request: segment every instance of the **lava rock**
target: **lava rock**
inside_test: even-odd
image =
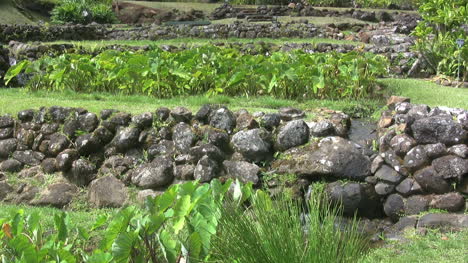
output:
[[[44,159],[41,163],[41,167],[44,172],[44,173],[48,174],[52,174],[58,171],[57,166],[57,162],[55,158],[46,158],[48,159]]]
[[[71,169],[63,174],[65,178],[67,178],[70,182],[75,184],[79,186],[87,186],[90,182],[96,178],[96,167],[94,164],[87,160],[83,159],[78,159],[72,163]]]
[[[243,183],[247,183],[252,182],[255,186],[260,181],[258,176],[260,169],[257,165],[248,162],[242,161],[227,161],[227,160],[223,162],[223,167],[225,171],[227,176],[232,178],[239,179],[239,181]]]
[[[393,194],[389,196],[388,196],[384,204],[384,211],[386,215],[390,217],[393,221],[397,221],[400,216],[400,215],[404,213],[404,199],[401,195],[397,194]]]
[[[404,159],[404,167],[411,171],[415,171],[422,168],[427,165],[429,164],[429,158],[426,151],[424,146],[420,145],[418,145],[412,149],[408,152]]]
[[[188,153],[190,149],[195,143],[197,139],[197,138],[196,134],[192,131],[192,127],[189,125],[185,123],[181,122],[176,125],[173,129],[173,141],[175,145],[175,148],[181,153]]]
[[[210,182],[213,179],[219,176],[220,167],[219,166],[217,162],[211,159],[207,156],[203,156],[198,162],[195,168],[194,173],[194,178],[202,183],[206,182]]]
[[[158,156],[150,163],[141,165],[134,170],[131,175],[131,182],[135,185],[141,188],[145,189],[156,188],[165,186],[169,184],[173,181],[174,177],[174,171],[172,162],[169,157]]]
[[[452,154],[464,159],[468,158],[468,146],[465,144],[458,144],[460,145],[455,145],[451,147],[448,149],[448,153]]]
[[[416,215],[428,210],[429,208],[430,196],[414,195],[406,199],[404,207],[405,215]]]
[[[56,160],[57,169],[60,171],[65,172],[71,169],[72,165],[74,161],[79,159],[80,155],[79,155],[78,151],[77,151],[73,149],[68,149],[64,151],[57,155]]]
[[[138,128],[142,129],[149,128],[152,126],[153,122],[153,116],[151,113],[147,112],[142,114],[134,116],[133,115],[132,121]]]
[[[114,176],[105,176],[92,181],[89,187],[89,194],[88,196],[89,202],[98,208],[118,208],[123,206],[126,201],[128,197],[128,191],[124,184]]]
[[[114,138],[112,142],[113,146],[115,146],[119,152],[124,152],[130,149],[135,148],[138,146],[138,140],[140,132],[141,131],[137,128],[133,127],[127,127],[119,130]]]
[[[272,151],[272,147],[270,135],[266,130],[259,128],[261,129],[254,129],[245,131],[241,131],[237,133],[232,136],[231,143],[235,151],[241,153],[243,157],[250,161],[254,162],[258,162],[267,161],[271,159],[273,154]]]
[[[451,118],[435,116],[433,117],[423,118],[415,121],[411,126],[416,141],[420,144],[443,143],[447,145],[453,145],[462,143],[466,141],[468,134],[459,123],[454,122]]]
[[[449,155],[433,160],[432,165],[439,175],[443,177],[444,179],[457,178],[461,179],[464,176],[468,174],[468,159],[463,159],[457,156]]]
[[[396,185],[400,183],[403,179],[403,177],[396,171],[389,166],[388,165],[384,165],[376,172],[375,177],[376,177],[380,180],[390,184]]]
[[[437,195],[433,197],[431,202],[430,203],[430,207],[435,209],[439,209],[446,210],[450,212],[455,212],[460,211],[464,208],[465,204],[465,200],[463,196],[459,193],[455,192],[451,192],[453,193],[449,193],[442,195]]]
[[[295,120],[289,122],[284,126],[280,128],[278,135],[277,134],[276,146],[280,151],[284,151],[293,147],[299,146],[307,143],[309,139],[309,128],[307,124],[302,120]]]
[[[416,181],[426,193],[432,193],[441,194],[449,192],[451,188],[450,184],[439,174],[436,171],[432,166],[430,166],[418,171],[414,174],[414,178]]]
[[[335,130],[334,126],[331,122],[327,121],[322,121],[318,122],[310,122],[306,124],[309,126],[310,131],[310,135],[316,137],[323,137],[330,136],[334,135]]]
[[[212,160],[219,162],[223,161],[225,158],[224,154],[223,154],[219,148],[214,145],[210,144],[202,144],[204,145],[192,147],[189,152],[190,155],[193,156],[193,161],[198,162],[202,157],[207,156]]]
[[[280,115],[275,113],[270,113],[264,115],[261,120],[261,127],[271,131],[280,125],[281,119]]]
[[[13,173],[21,171],[22,167],[23,169],[23,164],[20,162],[14,159],[9,159],[0,163],[0,171],[5,172]]]
[[[37,200],[32,201],[32,205],[43,206],[50,206],[58,208],[62,208],[70,203],[75,195],[78,191],[78,188],[74,185],[66,183],[57,183],[48,186],[43,192],[41,192]]]
[[[392,138],[391,142],[390,140],[390,145],[397,155],[404,157],[415,145],[416,147],[416,142],[413,138],[406,134],[399,134]]]
[[[65,135],[59,133],[55,133],[51,135],[48,149],[48,153],[52,156],[56,156],[61,152],[65,150],[69,145],[70,143],[68,139]]]
[[[170,114],[174,121],[177,123],[181,122],[190,123],[190,122],[192,118],[192,112],[186,108],[184,107],[176,107],[176,108],[172,110]]]
[[[406,178],[399,184],[398,184],[396,188],[395,188],[397,192],[403,196],[408,196],[416,194],[421,194],[422,192],[422,188],[418,182],[411,178]]]
[[[177,165],[175,169],[175,178],[179,180],[194,180],[194,177],[195,165],[189,164],[184,164],[182,165]]]
[[[238,116],[236,120],[236,128],[237,130],[241,130],[259,128],[259,124],[258,123],[253,117],[253,116],[248,113],[243,113]]]
[[[0,158],[7,158],[16,150],[17,144],[17,140],[12,138],[13,139],[0,140]]]
[[[233,131],[236,126],[236,119],[233,113],[229,110],[226,108],[222,107],[210,113],[209,122],[210,126],[211,126],[218,129],[224,130],[230,133]]]

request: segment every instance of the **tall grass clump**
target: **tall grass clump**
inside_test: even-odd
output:
[[[322,190],[314,190],[311,199],[304,204],[286,197],[271,199],[265,192],[257,191],[252,200],[252,205],[247,209],[233,205],[224,206],[218,228],[218,238],[214,239],[213,250],[213,256],[216,262],[259,263],[275,263],[346,262],[357,262],[364,254],[367,248],[367,240],[357,231],[357,222],[354,218],[349,225],[337,226],[342,210],[330,204],[327,197]]]

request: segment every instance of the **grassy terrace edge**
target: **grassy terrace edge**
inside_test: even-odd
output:
[[[219,95],[211,97],[203,96],[187,96],[168,99],[157,99],[142,95],[117,95],[102,93],[82,94],[69,91],[61,92],[28,92],[24,89],[0,89],[0,114],[11,114],[15,115],[18,111],[30,108],[38,108],[42,106],[59,106],[82,107],[96,113],[103,109],[114,108],[131,113],[138,113],[152,111],[161,106],[171,107],[184,106],[192,110],[197,110],[201,105],[209,103],[228,105],[230,109],[234,110],[245,108],[251,111],[261,111],[270,112],[282,107],[293,106],[305,109],[311,109],[324,107],[336,110],[348,111],[358,108],[366,108],[374,111],[368,114],[378,115],[378,111],[384,104],[384,98],[365,99],[323,100],[316,99],[301,101],[278,99],[271,97],[232,97]],[[460,89],[441,86],[424,80],[414,79],[382,79],[378,82],[386,86],[386,93],[390,94],[410,97],[414,103],[423,103],[432,106],[444,106],[468,109],[468,89]]]

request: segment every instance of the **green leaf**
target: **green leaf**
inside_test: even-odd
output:
[[[136,233],[132,232],[124,232],[119,234],[113,243],[111,249],[114,262],[121,263],[127,263],[131,258],[133,249],[138,236]]]
[[[19,63],[9,68],[9,69],[5,75],[4,78],[5,82],[6,80],[5,84],[8,85],[8,84],[12,79],[18,75],[27,67],[31,64],[31,62],[27,60],[24,60]]]

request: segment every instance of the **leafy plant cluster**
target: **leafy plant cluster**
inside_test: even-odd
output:
[[[387,8],[393,6],[403,8],[401,7],[410,8],[418,8],[420,0],[307,0],[308,3],[313,6],[319,6],[342,7],[352,7],[357,6],[363,8]]]
[[[54,8],[51,13],[51,18],[52,22],[59,24],[71,23],[78,24],[88,24],[94,22],[101,24],[108,24],[115,23],[117,19],[114,12],[113,12],[110,0],[59,0],[58,4]]]
[[[34,62],[24,61],[11,68],[4,78],[8,81],[21,73],[34,74],[26,86],[31,90],[53,90],[57,91],[70,90],[81,92],[106,92],[130,94],[145,94],[163,98],[185,95],[205,94],[210,95],[222,94],[236,96],[244,96],[270,95],[280,98],[359,98],[371,96],[376,85],[376,78],[386,74],[388,62],[385,57],[368,53],[352,52],[344,54],[334,52],[310,54],[299,51],[289,53],[277,52],[270,55],[248,55],[234,49],[227,49],[210,46],[176,52],[168,52],[157,49],[145,52],[124,52],[109,50],[96,56],[75,54],[64,54],[57,57],[44,57]]]
[[[457,38],[468,42],[468,3],[466,0],[424,0],[419,10],[423,20],[418,25],[413,33],[417,38],[415,46],[434,73],[455,77],[457,76],[459,70],[462,79],[467,80],[468,54],[468,43],[460,48],[457,44]]]
[[[340,229],[334,226],[341,214],[341,209],[330,206],[323,191],[315,191],[310,200],[305,204],[283,198],[272,199],[269,195],[260,190],[254,191],[251,185],[242,185],[238,182],[229,181],[223,184],[215,180],[208,184],[201,185],[194,181],[172,186],[165,192],[153,199],[149,197],[144,207],[129,206],[110,216],[104,214],[100,216],[90,230],[70,225],[66,212],[60,212],[54,215],[54,229],[44,229],[37,213],[26,214],[22,209],[10,218],[1,219],[0,243],[1,262],[89,262],[93,263],[120,262],[167,262],[172,263],[189,262],[356,262],[364,253],[367,247],[366,239],[361,236],[356,228],[356,220]],[[102,238],[94,248],[85,246],[91,241],[89,231],[102,231]],[[287,236],[288,242],[283,241]]]

